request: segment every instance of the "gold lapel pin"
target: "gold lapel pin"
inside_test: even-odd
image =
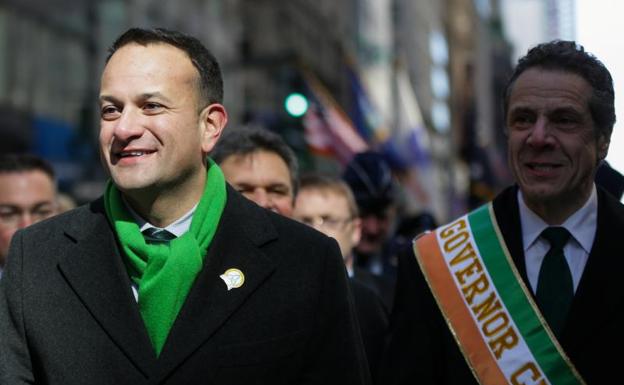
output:
[[[238,288],[242,286],[245,280],[245,276],[241,270],[234,268],[230,268],[225,271],[220,277],[225,283],[228,291],[234,288]]]

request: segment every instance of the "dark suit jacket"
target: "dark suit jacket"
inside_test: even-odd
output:
[[[358,266],[353,266],[353,275],[351,278],[368,287],[378,296],[384,309],[389,314],[392,297],[388,303],[384,300],[388,298],[390,293],[394,296],[394,285],[396,285],[395,281],[388,280],[386,276],[375,275],[366,269]]]
[[[380,296],[371,288],[360,281],[356,278],[351,278],[349,281],[354,300],[355,308],[360,327],[361,334],[371,374],[373,379],[373,383],[383,384],[384,383],[375,381],[383,353],[385,348],[388,329],[388,313],[384,305]]]
[[[613,378],[619,378],[622,353],[616,348],[624,345],[624,291],[621,284],[624,261],[619,243],[624,234],[624,206],[599,188],[598,202],[597,233],[560,340],[561,345],[588,385],[613,383]],[[472,384],[476,383],[447,326],[424,279],[413,254],[402,255],[394,312],[391,317],[391,339],[385,360],[383,373],[388,384]],[[519,213],[516,195],[517,189],[512,187],[499,194],[494,201],[495,214],[505,241],[525,284],[529,287],[524,260]],[[616,353],[609,354],[613,347]]]
[[[10,252],[8,267],[0,284],[0,384],[114,385],[131,384],[368,384],[369,378],[343,263],[336,242],[307,227],[260,208],[229,188],[227,203],[217,231],[200,272],[175,323],[159,358],[155,356],[140,315],[114,234],[104,213],[102,199],[16,233]],[[244,286],[228,291],[219,275],[232,266],[245,274]]]

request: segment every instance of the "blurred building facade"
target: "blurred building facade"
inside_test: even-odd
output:
[[[499,0],[412,1],[408,0],[289,0],[179,0],[172,3],[152,0],[5,0],[0,6],[0,132],[0,151],[33,151],[53,161],[69,191],[82,202],[100,194],[104,179],[95,146],[98,122],[97,92],[107,47],[119,33],[131,26],[159,26],[185,31],[198,37],[218,56],[225,78],[225,103],[230,115],[230,130],[244,124],[259,124],[280,132],[299,154],[303,167],[340,172],[341,163],[310,153],[304,130],[303,118],[292,118],[283,109],[284,97],[294,91],[310,94],[310,79],[322,86],[345,125],[361,131],[353,107],[365,95],[373,111],[372,137],[362,136],[369,148],[398,153],[399,177],[406,185],[406,211],[432,210],[440,221],[450,218],[494,192],[505,176],[504,163],[498,156],[504,149],[499,91],[510,69],[511,48],[504,35]],[[410,147],[400,147],[413,139],[420,156],[410,156]],[[473,203],[467,196],[478,194]]]
[[[576,36],[576,16],[575,12],[576,0],[501,0],[501,12],[505,33],[513,48],[512,58],[514,62],[526,53],[529,48],[539,43],[559,39],[574,40]],[[527,23],[530,23],[530,28],[527,28]]]

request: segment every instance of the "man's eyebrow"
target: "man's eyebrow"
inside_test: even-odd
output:
[[[275,188],[276,187],[281,187],[289,189],[290,187],[287,183],[279,182],[268,183],[267,187]]]
[[[556,113],[566,113],[577,114],[581,114],[582,112],[578,110],[578,109],[571,106],[564,106],[555,108],[551,111],[550,112],[551,114]]]
[[[156,91],[154,92],[148,92],[140,94],[139,97],[140,100],[145,100],[154,98],[163,100],[164,101],[168,102],[172,101],[163,94],[160,92]]]
[[[109,95],[100,95],[98,99],[99,104],[100,103],[105,102],[110,102],[115,104],[118,103],[118,99],[113,96]]]
[[[0,209],[16,209],[20,210],[27,209],[37,209],[43,207],[47,205],[54,205],[55,202],[52,200],[42,200],[44,201],[39,201],[35,202],[28,206],[22,206],[18,204],[16,204],[4,203],[0,204]]]
[[[160,92],[156,91],[157,92],[148,92],[139,94],[137,99],[142,101],[154,98],[162,100],[166,102],[170,102],[172,101]],[[100,104],[102,102],[120,103],[119,99],[111,95],[100,95],[99,100]]]
[[[526,106],[514,106],[516,107],[512,107],[509,111],[509,113],[516,113],[521,112],[519,113],[529,112],[533,112],[534,110],[533,108]]]

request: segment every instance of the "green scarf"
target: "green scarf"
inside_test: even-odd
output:
[[[104,198],[107,216],[113,225],[126,257],[126,264],[130,277],[138,286],[138,305],[148,333],[157,355],[161,352],[171,328],[184,302],[197,275],[201,270],[204,257],[214,235],[226,202],[226,186],[222,170],[209,158],[209,163],[206,183],[203,195],[194,213],[189,231],[166,244],[147,244],[136,223],[123,202],[119,191],[110,180],[107,186]]]

